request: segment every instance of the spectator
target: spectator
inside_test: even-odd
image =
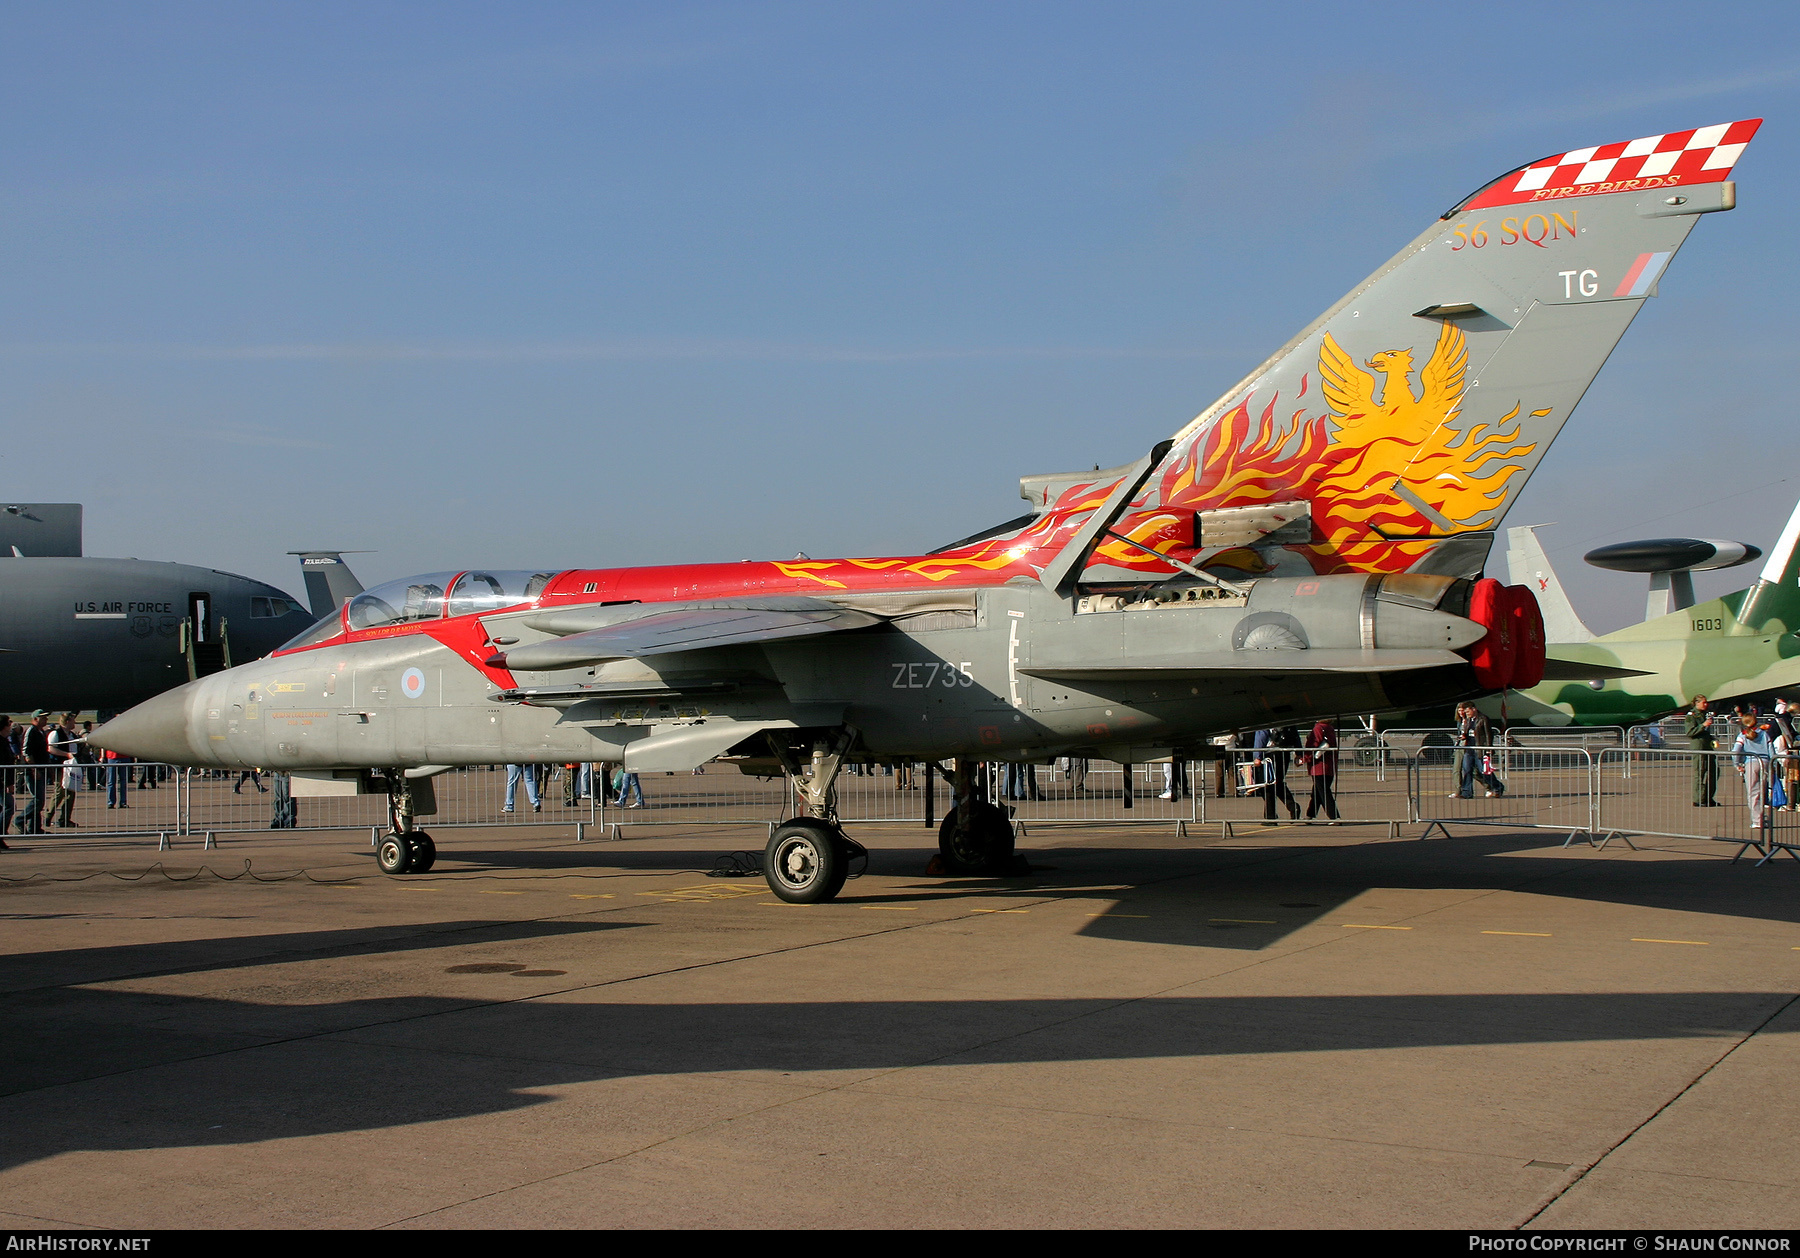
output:
[[[1453,797],[1473,799],[1474,781],[1480,779],[1488,798],[1504,796],[1505,787],[1491,771],[1490,749],[1494,746],[1491,724],[1473,703],[1463,702],[1457,708],[1460,755],[1459,786]]]
[[[270,828],[287,829],[297,828],[297,800],[293,797],[291,789],[291,776],[285,773],[273,773],[272,777],[273,783],[273,814]]]
[[[107,790],[108,809],[128,807],[127,796],[131,773],[131,758],[116,751],[108,750],[104,753]]]
[[[33,713],[29,723],[21,733],[18,760],[27,766],[23,771],[25,784],[32,801],[28,812],[16,814],[15,821],[19,833],[42,833],[49,767],[53,762],[48,745],[48,711],[40,709]]]
[[[13,764],[17,757],[13,740],[15,733],[11,716],[0,715],[0,850],[8,850],[3,837],[10,829],[16,802]]]
[[[58,774],[58,784],[50,802],[46,824],[70,828],[76,827],[72,817],[73,806],[82,781],[82,768],[76,756],[81,736],[76,724],[75,714],[67,713],[59,724],[49,730],[47,737],[48,750]]]
[[[626,772],[621,766],[614,780],[617,803],[624,808],[644,807],[645,801],[638,775],[634,772]],[[636,802],[630,802],[634,795]]]
[[[1263,784],[1261,790],[1265,805],[1265,821],[1277,821],[1276,803],[1279,799],[1286,807],[1291,821],[1300,817],[1299,803],[1284,780],[1293,749],[1298,749],[1300,742],[1297,731],[1290,726],[1257,730],[1254,736],[1255,760],[1262,764],[1258,775]]]
[[[91,721],[82,721],[80,731],[81,740],[76,746],[75,755],[82,768],[82,774],[86,788],[90,790],[99,790],[101,783],[98,761],[99,757],[86,740],[92,733],[95,724]]]
[[[1165,790],[1159,795],[1159,799],[1175,801],[1188,796],[1190,792],[1188,787],[1186,762],[1178,756],[1173,756],[1163,769],[1164,783]]]
[[[1693,753],[1692,776],[1692,807],[1717,807],[1716,794],[1718,763],[1714,754],[1717,744],[1711,730],[1712,716],[1707,695],[1697,693],[1684,720],[1684,732]]]
[[[1756,829],[1764,828],[1765,807],[1769,792],[1769,771],[1774,750],[1768,729],[1757,722],[1754,715],[1745,712],[1740,718],[1741,727],[1732,749],[1733,764],[1742,776],[1751,819],[1750,827]]]
[[[1328,719],[1320,719],[1315,725],[1307,740],[1304,756],[1311,776],[1313,789],[1305,817],[1311,821],[1322,810],[1333,824],[1337,824],[1339,816],[1334,790],[1337,754],[1335,724]]]
[[[1770,731],[1776,751],[1772,789],[1777,810],[1800,811],[1796,804],[1796,791],[1800,786],[1800,707],[1783,698],[1778,698],[1774,705],[1774,714],[1770,719]]]
[[[534,812],[541,812],[541,803],[535,765],[509,764],[507,768],[507,780],[503,813],[513,813],[515,809],[516,793],[519,782],[523,780],[527,797]]]
[[[1041,795],[1036,776],[1036,765],[1018,762],[1007,762],[1004,769],[1004,786],[1003,797],[1012,800],[1040,799]]]

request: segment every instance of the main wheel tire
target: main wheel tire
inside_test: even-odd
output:
[[[392,833],[383,835],[377,847],[376,854],[378,866],[385,874],[396,875],[412,872],[413,848],[408,836]]]
[[[764,874],[771,891],[785,902],[800,904],[821,903],[834,897],[842,888],[847,872],[846,851],[834,827],[818,819],[800,818],[786,822],[774,831],[765,849]]]
[[[412,845],[412,859],[407,870],[410,873],[428,873],[434,865],[437,853],[434,841],[429,834],[422,831],[414,831],[408,836]]]
[[[958,811],[953,808],[940,823],[939,842],[940,854],[945,868],[952,874],[1003,873],[1010,865],[1014,855],[1014,833],[1008,816],[999,806],[983,801],[976,801],[967,832],[959,832],[957,825]]]
[[[848,878],[853,851],[860,851],[866,860],[866,851],[852,846],[845,838],[840,830],[833,835],[832,843],[836,859],[835,871],[822,901],[834,900],[840,893]]]

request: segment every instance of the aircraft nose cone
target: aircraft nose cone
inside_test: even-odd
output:
[[[189,736],[189,700],[194,684],[189,683],[139,704],[102,725],[88,737],[90,745],[151,762],[192,763],[195,758]]]

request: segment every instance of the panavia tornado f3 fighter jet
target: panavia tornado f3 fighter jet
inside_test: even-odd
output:
[[[435,849],[411,819],[430,812],[430,775],[462,763],[610,761],[636,771],[686,770],[723,754],[770,756],[791,778],[809,813],[776,829],[763,862],[773,892],[794,903],[833,898],[857,849],[834,818],[832,780],[846,759],[955,760],[957,797],[939,839],[952,872],[1002,871],[1011,863],[1010,822],[974,788],[976,762],[1086,755],[1130,763],[1201,752],[1210,736],[1237,728],[1436,704],[1539,682],[1544,665],[1541,620],[1529,591],[1479,578],[1500,520],[1700,216],[1736,204],[1729,172],[1759,124],[1750,120],[1567,152],[1512,170],[1465,198],[1169,441],[1121,469],[1023,478],[1031,513],[926,555],[534,572],[444,571],[370,589],[271,656],[163,694],[106,724],[93,741],[144,758],[385,781],[396,826],[379,855],[390,873],[428,867]]]

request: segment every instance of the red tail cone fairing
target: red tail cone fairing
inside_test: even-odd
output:
[[[1546,641],[1541,611],[1531,590],[1524,585],[1506,586],[1489,577],[1475,583],[1467,616],[1488,629],[1487,635],[1469,649],[1468,657],[1480,687],[1490,691],[1531,688],[1542,681],[1546,664]]]
[[[1483,578],[1474,584],[1468,618],[1487,628],[1487,635],[1469,649],[1469,659],[1478,683],[1484,690],[1503,691],[1511,685],[1516,659],[1512,600],[1506,587],[1493,578]]]
[[[1533,592],[1526,585],[1516,585],[1507,588],[1516,652],[1510,687],[1516,690],[1528,690],[1543,681],[1547,657],[1547,644],[1542,614]]]

